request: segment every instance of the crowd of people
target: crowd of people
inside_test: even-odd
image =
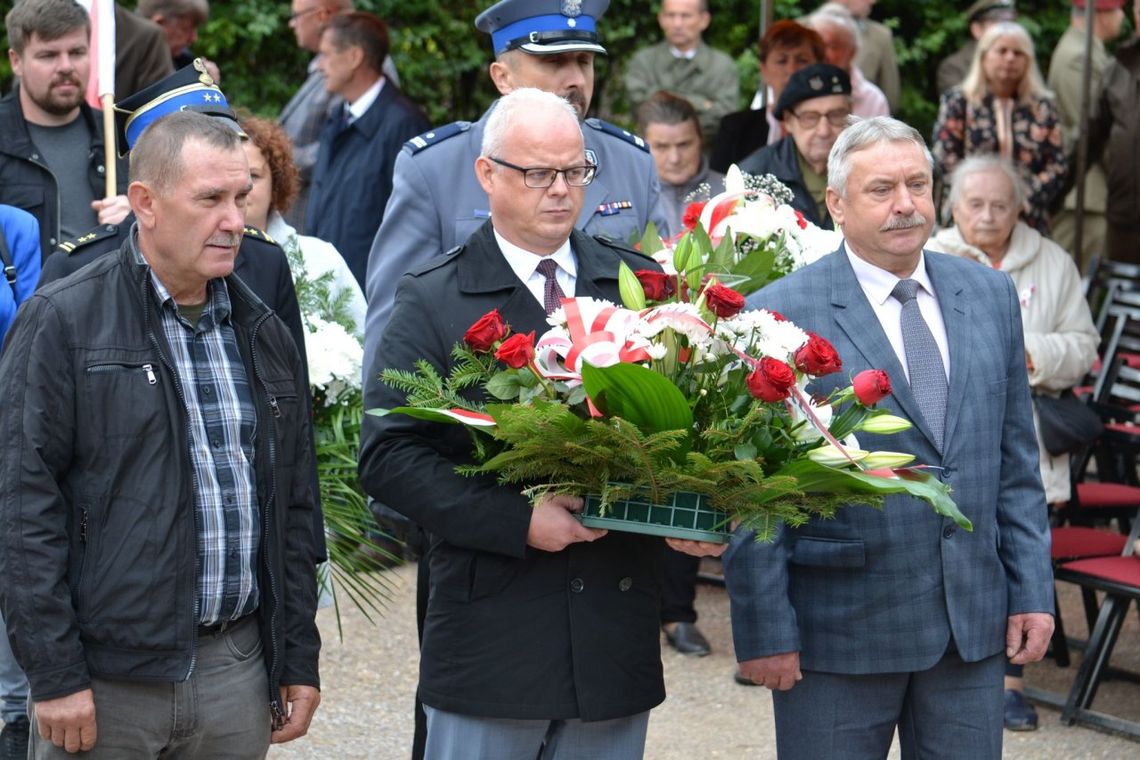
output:
[[[850,370],[886,366],[897,383],[887,407],[916,426],[888,444],[939,468],[976,530],[968,535],[927,510],[843,511],[837,519],[783,527],[768,545],[741,531],[728,547],[588,529],[573,518],[581,499],[543,496],[534,505],[514,488],[453,472],[471,453],[467,436],[415,418],[366,418],[359,477],[383,523],[418,534],[421,677],[414,713],[416,758],[640,758],[651,709],[665,699],[659,640],[694,657],[710,652],[693,605],[700,557],[724,554],[740,683],[773,689],[780,758],[881,757],[897,729],[904,756],[1000,758],[1002,728],[1033,729],[1038,718],[1022,694],[1021,666],[1043,656],[1053,628],[1048,509],[1069,500],[1068,462],[1035,442],[1030,393],[1057,394],[1075,385],[1094,363],[1098,337],[1080,290],[1080,267],[1093,255],[1140,263],[1139,41],[1105,48],[1122,33],[1125,0],[1074,0],[1071,21],[1044,74],[1012,0],[977,0],[964,13],[971,39],[938,67],[939,111],[930,141],[896,118],[901,90],[892,31],[870,18],[875,0],[838,0],[770,25],[757,44],[761,85],[743,110],[735,58],[701,39],[714,19],[705,0],[661,0],[661,40],[621,63],[638,134],[590,115],[608,0],[499,0],[472,21],[493,47],[489,75],[500,96],[476,121],[433,126],[401,87],[385,21],[345,0],[291,0],[288,27],[313,60],[278,120],[250,116],[257,104],[229,103],[219,83],[226,67],[191,50],[210,11],[207,0],[143,0],[134,12],[116,4],[114,135],[85,97],[94,72],[90,16],[75,0],[19,0],[5,20],[16,84],[0,104],[0,442],[0,605],[6,630],[0,638],[1,757],[264,757],[269,744],[303,736],[320,702],[314,566],[325,558],[301,315],[285,249],[340,291],[363,345],[365,407],[398,407],[403,399],[378,376],[426,358],[446,375],[452,346],[481,314],[498,307],[517,332],[541,327],[564,293],[618,300],[618,266],[657,267],[626,244],[652,224],[663,238],[681,232],[687,203],[723,192],[728,168],[779,179],[804,219],[844,235],[839,251],[753,295],[749,305],[776,310],[833,342]],[[1080,210],[1072,187],[1083,83],[1086,1],[1094,2],[1089,166]]]

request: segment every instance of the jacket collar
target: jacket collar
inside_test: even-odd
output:
[[[0,134],[7,135],[8,139],[0,141],[0,152],[5,152],[28,160],[39,151],[32,142],[19,98],[19,85],[16,84],[11,92],[0,101]],[[80,118],[85,119],[91,138],[91,153],[98,152],[101,156],[103,147],[103,138],[101,126],[95,115],[95,111],[85,101],[80,106]]]

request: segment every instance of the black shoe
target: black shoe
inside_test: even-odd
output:
[[[21,716],[6,724],[0,734],[0,760],[26,760],[28,755],[29,733],[29,721],[25,716]]]
[[[673,625],[672,630],[664,629],[667,642],[682,655],[705,656],[711,652],[711,648],[707,640],[694,623],[679,622]]]
[[[1013,731],[1032,731],[1038,728],[1038,716],[1033,706],[1028,702],[1020,691],[1006,689],[1004,695],[1004,728]]]
[[[738,666],[734,673],[734,681],[739,685],[752,687],[761,685],[742,674],[743,673]]]

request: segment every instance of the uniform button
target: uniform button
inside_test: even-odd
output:
[[[943,537],[946,539],[950,539],[955,533],[955,526],[946,526],[943,531]]]
[[[218,448],[222,445],[220,439],[216,439],[216,438],[211,441],[211,443],[214,448]]]
[[[625,592],[630,590],[633,586],[633,582],[632,578],[628,577],[623,577],[619,582],[618,587],[621,592]]]
[[[106,173],[105,172],[105,167],[101,165],[97,167],[97,173],[102,174]]]
[[[570,583],[570,590],[574,593],[580,593],[584,588],[584,582],[579,578],[574,578]]]
[[[203,386],[202,388],[202,392],[206,395],[210,395],[212,391],[210,386]]]

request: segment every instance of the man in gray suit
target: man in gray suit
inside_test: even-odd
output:
[[[502,0],[476,18],[476,28],[490,34],[497,59],[490,66],[490,76],[502,95],[524,86],[556,93],[571,102],[583,123],[587,159],[603,167],[586,191],[576,228],[625,243],[653,220],[664,236],[670,228],[659,205],[659,186],[654,163],[643,140],[613,125],[586,116],[593,93],[594,54],[606,54],[599,42],[595,23],[609,5],[609,0]],[[365,368],[369,367],[392,308],[397,284],[403,274],[462,243],[490,217],[488,200],[470,168],[480,153],[481,137],[494,105],[476,122],[454,122],[423,134],[406,143],[395,163],[393,191],[370,253],[366,289],[368,304],[365,346]]]
[[[737,535],[725,557],[736,651],[744,675],[773,690],[779,758],[885,758],[897,725],[904,758],[1001,758],[1004,660],[1022,663],[1042,658],[1053,630],[1053,593],[1046,505],[1039,477],[1018,298],[1009,277],[951,256],[923,251],[934,218],[931,158],[919,133],[899,121],[881,117],[856,123],[842,133],[829,158],[827,204],[846,241],[837,252],[755,294],[748,305],[773,309],[831,341],[844,359],[846,373],[820,381],[814,391],[827,394],[850,375],[871,367],[887,371],[895,391],[879,404],[914,423],[909,431],[888,437],[859,433],[862,448],[906,451],[938,471],[974,530],[965,533],[912,497],[888,497],[882,510],[852,507],[835,517],[781,530],[773,544],[755,543],[751,535]]]

